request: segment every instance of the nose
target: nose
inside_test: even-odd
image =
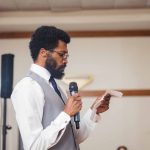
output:
[[[68,63],[68,59],[64,59],[63,62],[63,64],[67,64]]]

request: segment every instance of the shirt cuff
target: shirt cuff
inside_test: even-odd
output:
[[[67,114],[65,112],[61,112],[54,121],[54,124],[59,126],[61,123],[61,125],[63,129],[66,125],[67,127],[67,123],[68,125],[71,119],[71,117]]]
[[[100,115],[97,115],[95,110],[95,113],[93,110],[89,109],[88,110],[84,116],[84,119],[89,128],[94,129],[97,124],[97,123],[100,119]]]
[[[101,115],[100,114],[96,114],[96,109],[91,109],[90,107],[89,112],[91,113],[90,117],[91,121],[95,122],[99,122],[101,119]]]

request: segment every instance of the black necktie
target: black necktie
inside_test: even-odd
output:
[[[49,80],[49,81],[52,85],[55,91],[59,96],[62,100],[64,104],[64,102],[63,99],[59,90],[57,86],[57,84],[53,77],[51,76]]]

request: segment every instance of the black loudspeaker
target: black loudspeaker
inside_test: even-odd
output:
[[[10,98],[12,92],[13,76],[13,69],[14,55],[12,54],[4,54],[3,56],[2,54],[1,61],[1,97],[4,98]]]

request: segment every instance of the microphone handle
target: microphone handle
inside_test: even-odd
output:
[[[80,113],[78,111],[78,113],[74,115],[74,120],[76,127],[76,129],[79,129],[80,127],[80,123],[79,125],[80,119]],[[75,95],[73,94],[77,93],[77,91],[73,91],[72,90],[71,95]]]
[[[76,127],[76,129],[79,129],[80,127],[80,123],[79,125],[80,119],[80,113],[79,112],[74,116],[74,120]]]

